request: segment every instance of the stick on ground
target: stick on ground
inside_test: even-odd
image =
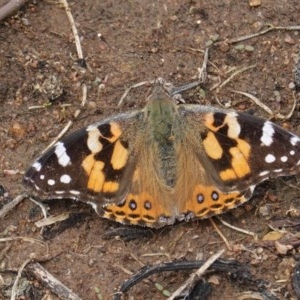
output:
[[[27,2],[29,1],[27,0],[11,0],[0,8],[0,22],[6,18],[10,16],[16,12],[14,11],[16,11]]]
[[[57,279],[42,266],[38,263],[34,262],[27,265],[26,270],[29,274],[35,278],[45,287],[55,294],[61,299],[68,300],[82,300],[79,296],[74,293],[67,287]]]
[[[223,254],[225,250],[223,249],[218,252],[210,257],[196,272],[192,274],[188,280],[179,288],[167,299],[170,300],[178,299],[177,297],[181,298],[185,292],[188,292],[201,277],[212,264]]]

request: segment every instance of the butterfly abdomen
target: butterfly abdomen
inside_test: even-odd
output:
[[[150,149],[156,157],[154,159],[158,162],[156,166],[157,175],[168,187],[173,188],[176,182],[176,164],[177,166],[174,143],[174,125],[178,116],[178,109],[175,103],[162,90],[158,89],[149,99],[148,104],[145,109],[145,117],[147,125],[145,132],[146,134],[146,138],[143,147]]]

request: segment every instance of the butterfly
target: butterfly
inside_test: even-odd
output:
[[[80,130],[62,139],[35,161],[25,174],[24,182],[36,190],[47,198],[69,198],[89,203],[100,216],[123,223],[157,228],[172,224],[176,221],[206,218],[225,212],[236,207],[250,198],[256,185],[266,179],[294,174],[300,171],[300,137],[271,122],[245,113],[199,105],[185,104],[177,104],[161,83],[156,84],[143,109],[114,115]]]

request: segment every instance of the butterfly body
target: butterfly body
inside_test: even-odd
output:
[[[271,177],[295,174],[300,171],[300,138],[268,121],[245,114],[198,105],[177,105],[161,86],[157,86],[142,110],[124,113],[106,119],[74,133],[60,141],[38,159],[25,174],[25,183],[35,188],[48,198],[70,198],[91,203],[100,216],[125,223],[156,227],[172,224],[177,220],[187,220],[195,218],[204,218],[227,211],[248,200],[251,196],[255,185]]]

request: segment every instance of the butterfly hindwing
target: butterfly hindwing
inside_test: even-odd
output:
[[[137,158],[132,178],[128,183],[130,186],[128,193],[123,201],[119,204],[115,203],[109,204],[104,207],[105,213],[105,217],[124,223],[128,223],[138,225],[142,225],[152,227],[160,227],[169,224],[173,224],[177,215],[177,205],[172,188],[166,185],[163,178],[160,173],[161,168],[159,156],[153,144],[149,147],[145,147],[147,137],[142,137],[139,141],[139,146],[137,150]]]

